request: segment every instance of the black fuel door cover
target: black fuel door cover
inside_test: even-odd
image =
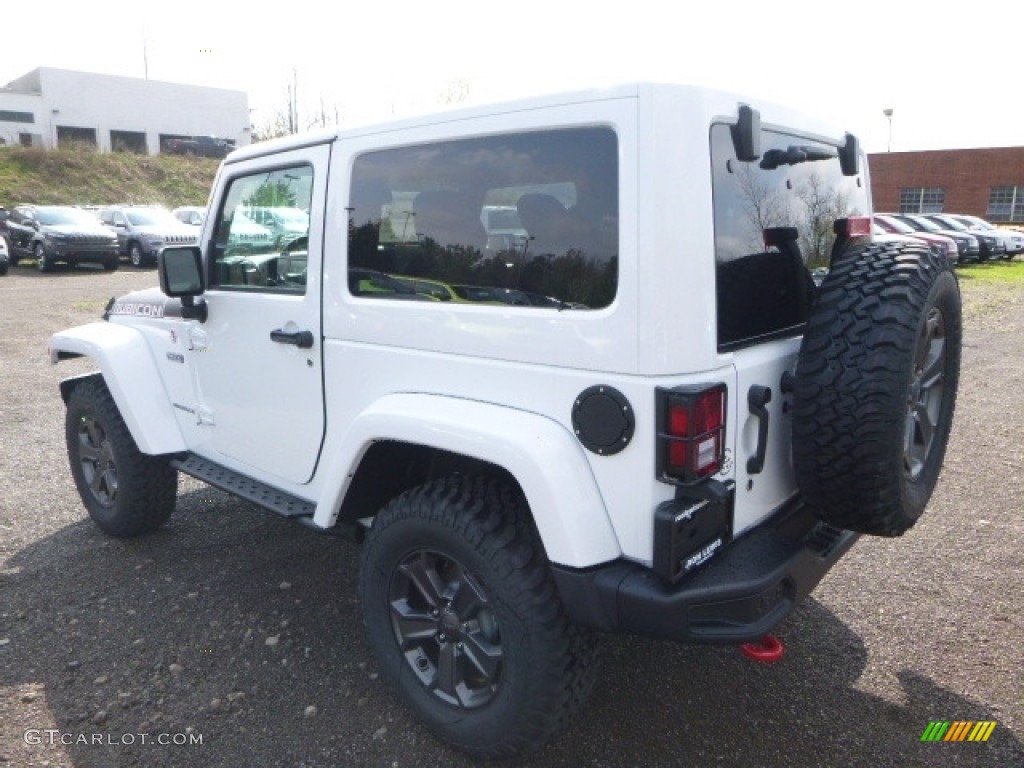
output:
[[[635,425],[634,412],[629,402],[622,393],[607,385],[596,385],[585,390],[576,398],[572,411],[572,422],[575,433],[580,442],[590,451],[603,456],[613,455],[625,449],[633,437]]]

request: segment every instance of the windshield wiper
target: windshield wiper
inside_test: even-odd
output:
[[[800,145],[791,145],[784,150],[780,149],[771,149],[764,153],[760,163],[762,169],[771,170],[783,165],[794,165],[807,162],[832,159],[838,157],[838,153],[835,149],[816,146]]]

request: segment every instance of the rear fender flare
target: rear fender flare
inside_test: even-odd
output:
[[[541,415],[482,402],[435,395],[411,394],[391,394],[377,401],[358,416],[340,443],[338,452],[323,463],[326,473],[323,492],[313,521],[326,529],[334,524],[346,492],[364,454],[377,441],[395,441],[434,448],[478,459],[505,469],[517,480],[525,495],[550,561],[572,567],[584,567],[620,557],[621,549],[593,474],[578,442],[565,427]]]

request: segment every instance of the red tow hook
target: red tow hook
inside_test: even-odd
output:
[[[745,656],[754,661],[762,663],[772,663],[780,661],[784,654],[784,647],[781,641],[773,635],[767,634],[755,641],[741,644],[740,649]]]

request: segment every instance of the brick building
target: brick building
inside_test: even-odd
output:
[[[880,153],[869,155],[874,210],[882,212],[945,212],[975,215],[997,223],[1024,223],[1024,147],[989,148]]]

